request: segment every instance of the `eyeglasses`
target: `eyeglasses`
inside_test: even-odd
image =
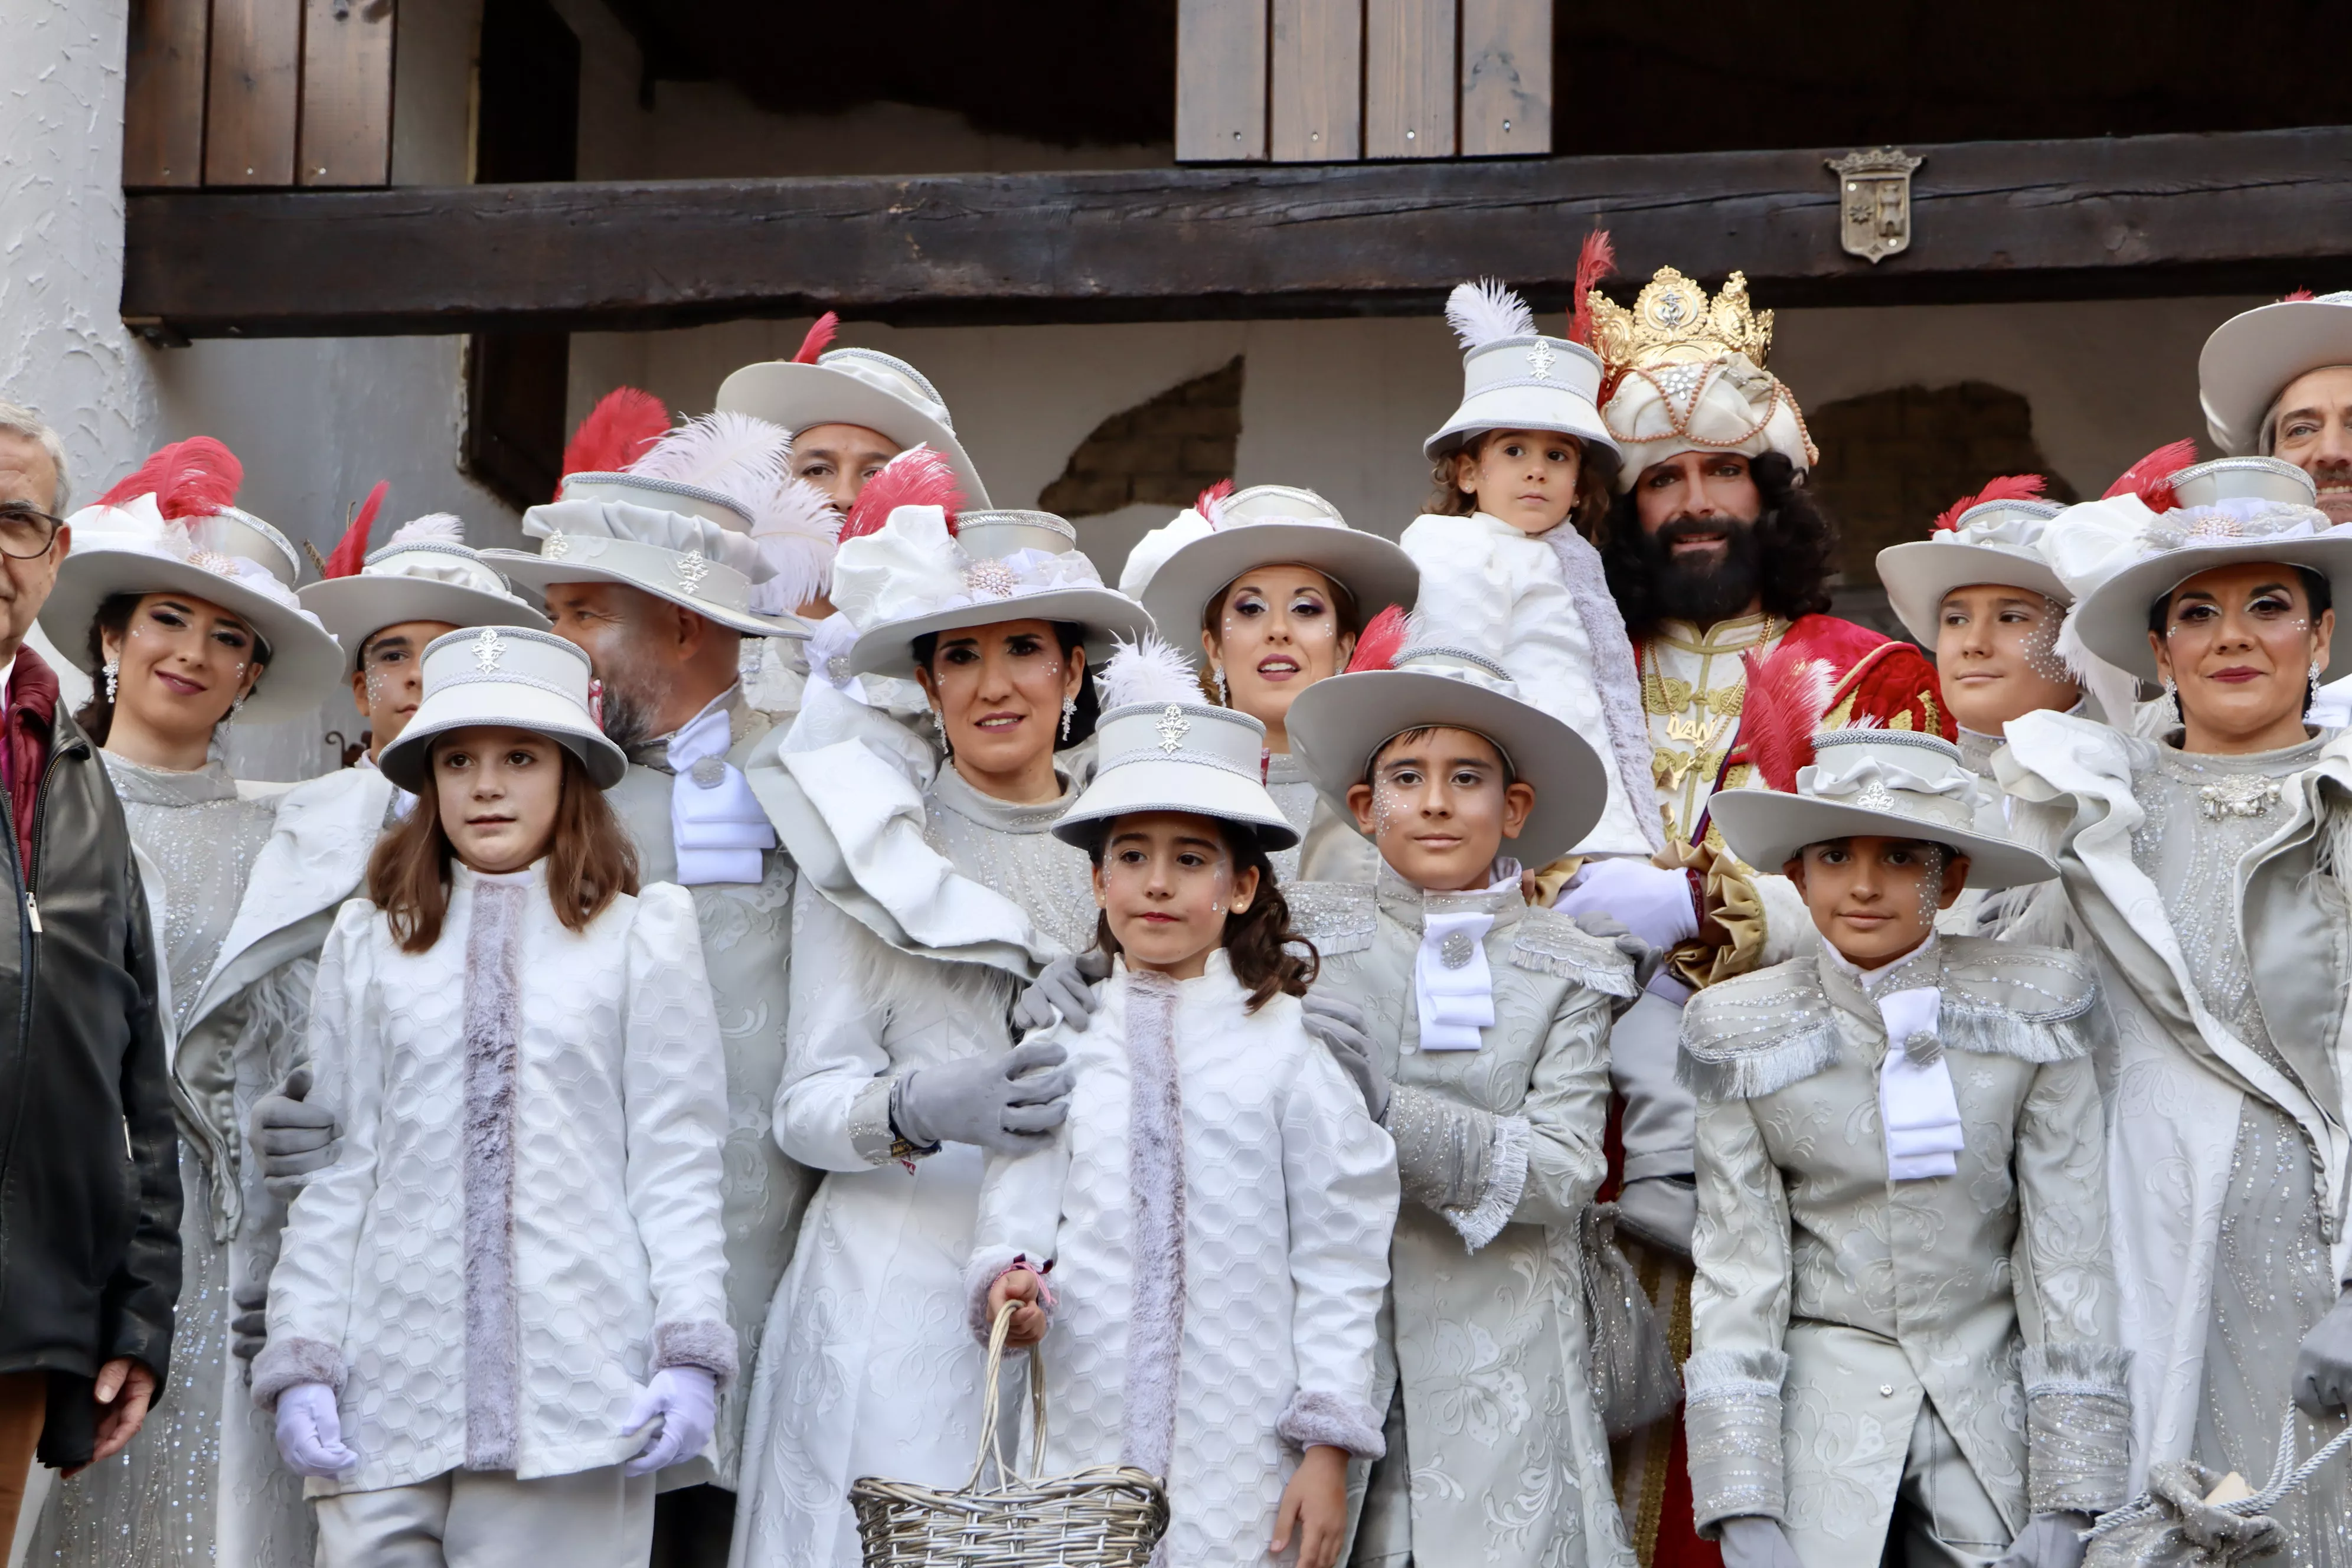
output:
[[[16,559],[37,558],[47,552],[65,521],[23,501],[0,501],[0,555]]]

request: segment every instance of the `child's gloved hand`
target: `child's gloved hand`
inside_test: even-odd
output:
[[[1685,870],[1662,868],[1647,861],[1628,858],[1611,858],[1591,861],[1558,899],[1554,907],[1567,915],[1605,914],[1620,921],[1651,946],[1668,951],[1699,934],[1700,921],[1688,875]]]
[[[1091,986],[1108,978],[1113,966],[1110,956],[1097,949],[1080,954],[1065,954],[1052,961],[1035,981],[1020,994],[1011,1016],[1016,1035],[1051,1026],[1057,1016],[1076,1032],[1084,1032],[1098,1004]]]
[[[2080,1568],[2088,1545],[2081,1537],[2093,1522],[2087,1515],[2066,1512],[2052,1512],[2032,1515],[1994,1568]]]
[[[710,1373],[699,1367],[677,1366],[659,1369],[633,1406],[621,1432],[631,1436],[651,1426],[643,1447],[625,1465],[625,1476],[640,1477],[697,1456],[709,1442],[715,1427],[717,1409],[717,1382]]]
[[[276,1405],[276,1440],[283,1463],[298,1475],[331,1479],[357,1467],[359,1457],[342,1442],[335,1389],[325,1383],[298,1384],[280,1393]]]
[[[2352,1400],[2352,1290],[2348,1290],[2304,1340],[2297,1358],[2291,1385],[2294,1402],[2305,1414],[2317,1417],[2345,1408]]]
[[[1721,1521],[1719,1542],[1724,1568],[1803,1568],[1780,1523],[1763,1516],[1741,1516]]]
[[[1360,1007],[1333,993],[1310,987],[1302,1000],[1302,1026],[1306,1033],[1324,1045],[1338,1064],[1355,1080],[1364,1099],[1368,1113],[1376,1123],[1385,1124],[1392,1090],[1367,1031],[1365,1016]]]
[[[255,1103],[250,1118],[251,1142],[260,1152],[264,1181],[274,1184],[293,1183],[335,1163],[340,1129],[332,1111],[306,1102],[312,1085],[312,1071],[307,1064],[293,1068],[285,1080]]]
[[[1045,1144],[1066,1118],[1073,1079],[1064,1047],[1050,1041],[1032,1041],[1002,1056],[969,1058],[921,1067],[900,1080],[892,1102],[892,1118],[898,1134],[918,1146],[950,1142],[969,1143],[1000,1153],[1021,1155]]]

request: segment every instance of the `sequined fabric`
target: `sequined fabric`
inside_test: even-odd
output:
[[[1076,788],[1067,781],[1062,795],[1036,805],[1007,803],[981,793],[950,765],[940,768],[927,796],[925,838],[966,877],[1008,898],[1028,914],[1040,930],[1066,952],[1085,952],[1095,946],[1097,911],[1092,889],[1090,860],[1083,850],[1064,843],[1048,831],[1067,807]]]
[[[1313,821],[1318,798],[1318,791],[1293,753],[1268,753],[1265,782],[1267,790],[1288,824],[1304,837]],[[1298,878],[1303,845],[1269,855],[1277,881],[1286,884]]]

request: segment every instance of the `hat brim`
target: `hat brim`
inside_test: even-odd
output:
[[[1769,790],[1740,789],[1717,793],[1709,803],[1709,814],[1733,853],[1757,870],[1776,872],[1809,845],[1852,837],[1882,837],[1915,839],[1944,845],[1970,861],[1964,886],[1981,889],[2000,889],[2048,880],[2059,875],[2057,866],[2041,854],[2009,841],[1888,812]]]
[[[2078,638],[2091,653],[2151,683],[2161,679],[2148,638],[2147,616],[2155,602],[2191,577],[2217,567],[2265,563],[2309,568],[2328,578],[2334,600],[2346,601],[2352,578],[2352,537],[2317,537],[2225,540],[2168,551],[2121,569],[2086,592],[2072,612]],[[2340,607],[2329,649],[2329,668],[2341,670],[2352,654],[2352,618]]]
[[[1141,605],[1109,588],[1076,586],[983,601],[877,625],[859,636],[849,655],[851,673],[913,679],[917,669],[912,643],[925,635],[1028,620],[1077,623],[1084,628],[1084,640],[1097,665],[1108,657],[1108,645],[1113,638],[1134,643],[1155,629],[1152,618]]]
[[[2010,586],[2032,591],[2063,608],[2073,600],[2053,567],[2035,558],[1991,546],[1911,541],[1880,551],[1875,566],[1895,613],[1913,637],[1932,653],[1939,632],[1941,604],[1956,589],[1979,585]]]
[[[793,616],[771,616],[722,605],[668,586],[655,584],[616,569],[563,560],[551,561],[541,555],[517,551],[484,550],[478,558],[513,581],[544,595],[549,588],[559,584],[602,582],[629,587],[672,603],[745,635],[804,639],[813,634],[808,625]]]
[[[298,596],[341,644],[345,676],[355,671],[362,644],[377,631],[392,626],[418,621],[437,622],[459,628],[490,626],[520,626],[541,631],[551,630],[548,616],[519,601],[457,584],[415,577],[368,576],[363,574],[313,583],[298,591]]]
[[[1208,603],[1240,577],[1261,567],[1288,564],[1312,569],[1344,587],[1354,601],[1360,626],[1391,604],[1410,609],[1417,599],[1420,574],[1417,566],[1400,545],[1381,537],[1342,527],[1269,522],[1224,529],[1183,544],[1153,574],[1141,597],[1156,626],[1196,664],[1202,658],[1199,635]]]
[[[1456,728],[1484,735],[1506,752],[1517,777],[1534,787],[1536,800],[1527,822],[1507,847],[1524,865],[1541,866],[1574,848],[1600,821],[1608,801],[1608,780],[1599,752],[1570,726],[1525,702],[1461,679],[1412,670],[1372,670],[1328,678],[1308,687],[1293,702],[1285,721],[1295,755],[1328,805],[1347,823],[1355,820],[1347,798],[1351,786],[1364,780],[1374,752],[1397,734],[1425,727]]]
[[[517,697],[525,689],[501,681],[453,685],[429,696],[399,735],[378,755],[378,767],[394,784],[418,794],[425,784],[432,739],[457,730],[487,727],[519,729],[548,736],[577,755],[598,789],[609,789],[626,773],[626,754],[602,731],[549,701],[546,712],[529,711]]]
[[[274,722],[309,717],[342,685],[344,658],[333,637],[296,612],[233,580],[202,567],[136,551],[99,548],[68,555],[37,618],[49,641],[81,671],[96,673],[88,653],[89,629],[103,602],[115,595],[181,594],[210,603],[247,622],[269,648],[270,658],[252,695],[234,712],[232,722]]]
[[[1620,443],[1609,431],[1596,410],[1589,417],[1578,410],[1562,416],[1559,405],[1567,399],[1561,392],[1500,386],[1466,398],[1446,424],[1424,440],[1424,456],[1432,459],[1464,445],[1470,437],[1491,431],[1520,429],[1552,432],[1578,437],[1587,455],[1601,461],[1612,475],[1623,458]]]
[[[2231,456],[2257,452],[2262,425],[2273,402],[2301,375],[2334,365],[2352,365],[2352,306],[2303,300],[2274,303],[2246,311],[2220,325],[2208,338],[2199,359],[2200,399],[2213,440]]]
[[[1295,847],[1302,837],[1281,814],[1262,784],[1209,764],[1171,758],[1130,763],[1101,772],[1050,831],[1064,842],[1091,849],[1115,818],[1139,814],[1170,812],[1208,816],[1254,829],[1261,847],[1270,854]]]
[[[908,404],[851,375],[816,364],[775,360],[745,366],[729,375],[719,389],[716,411],[751,414],[784,427],[797,439],[800,432],[821,424],[847,424],[875,430],[904,448],[926,444],[946,458],[958,480],[965,508],[984,509],[992,505],[976,468],[950,429]]]

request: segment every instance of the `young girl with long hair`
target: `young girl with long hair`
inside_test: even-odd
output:
[[[1100,773],[1055,831],[1092,856],[1102,944],[1116,962],[1088,1028],[1059,1025],[1031,1037],[1066,1048],[1074,1082],[1066,1121],[1042,1150],[991,1159],[966,1286],[973,1331],[985,1340],[998,1310],[1015,1304],[1014,1343],[1046,1342],[1049,1470],[1121,1462],[1166,1479],[1172,1513],[1166,1559],[1188,1564],[1255,1564],[1295,1551],[1301,1568],[1330,1568],[1347,1531],[1346,1462],[1382,1453],[1380,1413],[1372,1406],[1374,1342],[1399,1194],[1394,1146],[1327,1048],[1305,1031],[1299,1000],[1315,972],[1311,949],[1297,940],[1266,858],[1297,836],[1257,778],[1264,733],[1255,720],[1198,701],[1187,665],[1157,638],[1121,653],[1106,670]]]
[[[419,804],[374,853],[366,899],[344,905],[321,958],[310,1036],[318,1100],[344,1127],[341,1153],[296,1199],[270,1292],[268,1344],[254,1363],[254,1399],[276,1414],[278,1449],[315,1499],[322,1565],[378,1563],[397,1542],[404,1562],[484,1565],[528,1561],[642,1566],[650,1553],[655,1470],[698,1456],[712,1436],[719,1384],[735,1372],[735,1336],[727,1325],[720,1204],[724,1068],[690,899],[676,885],[638,886],[631,845],[602,794],[626,764],[591,714],[587,656],[558,637],[527,629],[488,627],[437,638],[425,651],[424,702],[380,764]]]

